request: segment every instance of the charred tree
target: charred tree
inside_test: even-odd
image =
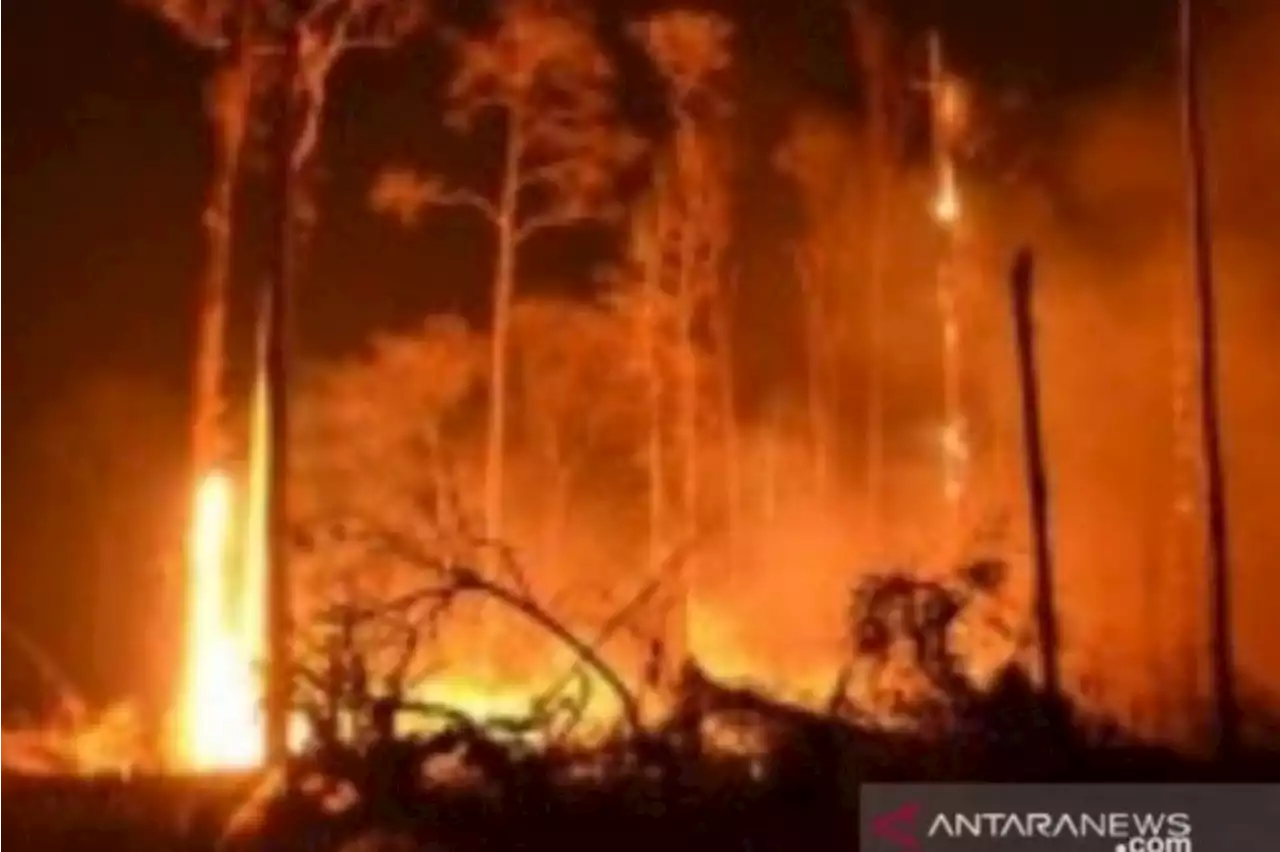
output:
[[[1032,290],[1034,282],[1034,259],[1029,249],[1021,249],[1015,259],[1012,272],[1012,291],[1026,463],[1027,486],[1031,517],[1034,581],[1034,615],[1038,633],[1041,675],[1044,689],[1051,702],[1057,704],[1062,695],[1059,668],[1059,645],[1045,460],[1041,426],[1040,392],[1036,364],[1034,327],[1032,311]]]
[[[1216,722],[1217,749],[1221,758],[1229,758],[1238,747],[1239,725],[1234,672],[1234,658],[1231,613],[1228,528],[1223,466],[1217,355],[1217,334],[1212,229],[1209,210],[1206,136],[1202,113],[1200,82],[1200,35],[1202,6],[1193,0],[1180,0],[1180,49],[1182,77],[1182,110],[1191,256],[1197,301],[1198,385],[1199,390],[1209,542],[1208,557],[1210,600],[1210,648]]]
[[[293,150],[298,118],[292,83],[297,71],[298,56],[292,39],[285,37],[279,61],[279,72],[265,114],[272,127],[272,161],[276,223],[275,238],[270,243],[264,303],[267,311],[264,372],[268,429],[267,486],[268,573],[265,608],[267,627],[265,735],[267,760],[279,766],[287,756],[287,720],[291,699],[291,664],[289,658],[289,542],[287,496],[288,456],[289,321],[295,270],[294,243],[294,190]]]

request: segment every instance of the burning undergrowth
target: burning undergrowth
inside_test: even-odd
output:
[[[32,638],[12,624],[5,622],[2,627],[11,647],[16,647],[51,697],[51,710],[38,720],[26,718],[6,718],[1,736],[4,772],[33,776],[63,775],[75,777],[128,774],[145,758],[146,744],[143,723],[133,705],[120,701],[103,708],[94,708],[49,655]]]
[[[1030,637],[998,605],[1009,569],[998,561],[976,560],[933,580],[903,570],[871,574],[849,588],[844,600],[845,650],[820,702],[804,705],[716,677],[691,657],[635,675],[614,663],[608,641],[659,595],[661,581],[643,587],[591,634],[570,627],[523,585],[510,553],[488,558],[479,547],[476,562],[450,561],[384,540],[377,547],[416,565],[416,585],[374,606],[353,598],[330,603],[302,628],[294,680],[300,745],[285,771],[259,775],[257,782],[186,797],[170,829],[159,831],[167,805],[130,818],[151,823],[151,848],[294,849],[487,848],[486,843],[534,837],[572,846],[613,837],[625,848],[702,833],[715,849],[750,838],[791,837],[853,840],[857,783],[868,780],[953,779],[1205,778],[1216,769],[1152,745],[1041,691],[1019,658]],[[448,684],[432,683],[448,619],[481,602],[495,608],[489,618],[523,621],[564,650],[565,669],[526,700],[500,707],[450,702]],[[981,679],[959,648],[968,632],[1000,635],[1011,654]],[[1275,771],[1258,752],[1258,775]],[[60,828],[71,838],[78,821],[70,817]]]
[[[716,801],[776,807],[799,796],[830,817],[852,808],[858,781],[887,778],[1051,778],[1116,771],[1140,777],[1171,771],[1206,772],[1040,690],[1020,659],[1031,638],[1000,601],[1010,570],[999,560],[975,560],[934,579],[905,570],[869,574],[846,590],[843,649],[819,699],[803,703],[781,698],[767,688],[717,678],[690,653],[674,659],[659,638],[649,637],[638,670],[610,650],[617,636],[636,626],[690,554],[674,553],[657,577],[631,595],[591,632],[571,626],[531,590],[511,552],[477,545],[466,561],[382,536],[363,545],[415,569],[401,594],[372,605],[351,598],[323,609],[304,633],[318,638],[295,680],[307,734],[289,769],[291,783],[269,778],[228,824],[227,843],[253,845],[281,827],[293,842],[313,829],[331,840],[376,829],[440,839],[460,815],[501,814],[517,823],[582,819],[575,809],[622,808],[622,812],[674,816],[690,809],[716,815]],[[559,675],[530,693],[523,707],[450,703],[449,683],[433,684],[450,618],[477,604],[494,607],[487,619],[524,622],[561,649]],[[986,670],[960,651],[978,635],[999,637],[1007,655]]]

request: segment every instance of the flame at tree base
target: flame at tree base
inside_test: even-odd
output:
[[[179,747],[183,764],[197,770],[249,769],[262,765],[264,757],[263,721],[261,711],[262,683],[257,664],[262,652],[261,575],[249,544],[238,584],[232,584],[228,544],[231,539],[233,508],[231,481],[223,472],[215,471],[205,475],[196,489],[190,558],[184,683],[181,699],[181,735]]]

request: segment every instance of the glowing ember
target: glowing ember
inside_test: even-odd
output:
[[[933,214],[935,218],[941,225],[949,227],[954,225],[959,221],[961,213],[960,200],[953,168],[948,160],[940,164],[939,187],[933,202]]]
[[[216,471],[206,475],[197,488],[190,557],[185,681],[182,697],[182,731],[181,750],[186,764],[195,769],[241,769],[259,765],[263,758],[263,725],[259,709],[260,685],[255,663],[261,649],[261,621],[244,616],[262,612],[258,598],[263,587],[246,570],[239,589],[231,588],[228,556],[233,504],[231,484],[226,474]],[[239,597],[239,615],[233,603]]]

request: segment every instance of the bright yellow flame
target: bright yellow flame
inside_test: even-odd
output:
[[[231,483],[225,474],[216,470],[206,475],[197,487],[190,556],[185,679],[182,701],[182,746],[185,762],[193,769],[244,769],[259,765],[263,758],[263,727],[259,710],[260,680],[254,664],[261,647],[261,625],[244,618],[233,618],[232,598],[240,597],[244,612],[261,611],[255,599],[261,595],[261,584],[242,582],[239,589],[231,588],[228,554],[232,528],[233,507]],[[251,580],[250,571],[242,579]]]
[[[953,167],[950,160],[944,160],[941,165],[938,190],[933,201],[933,214],[936,220],[941,224],[948,227],[955,225],[959,220],[961,215],[961,204]]]

